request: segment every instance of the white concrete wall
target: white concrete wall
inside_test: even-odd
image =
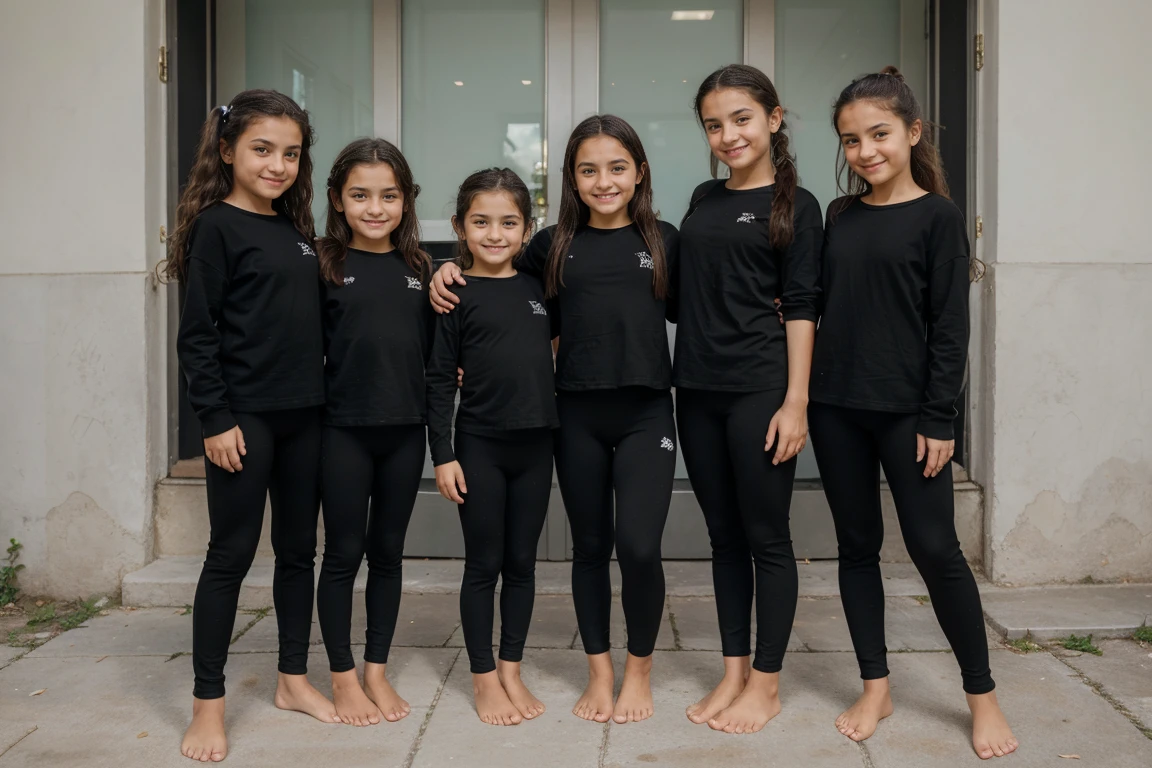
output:
[[[983,254],[991,266],[978,319],[984,333],[979,414],[975,479],[986,486],[986,564],[996,581],[1023,583],[1093,579],[1152,578],[1152,265],[1152,246],[1147,235],[1149,162],[1145,136],[1152,111],[1140,94],[1152,75],[1152,59],[1145,38],[1152,25],[1152,4],[1144,0],[1101,0],[1088,6],[1077,0],[985,0],[982,10],[989,58],[981,76],[983,149],[980,211],[987,223]]]
[[[68,597],[118,590],[121,576],[145,564],[151,554],[153,485],[167,467],[164,294],[153,286],[147,273],[163,254],[158,231],[166,216],[164,178],[166,157],[164,91],[156,76],[157,49],[163,42],[162,0],[41,0],[35,3],[4,2],[0,41],[0,219],[0,443],[0,537],[23,542],[21,583],[27,592]]]

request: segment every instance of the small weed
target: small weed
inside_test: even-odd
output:
[[[192,614],[192,607],[190,604],[186,604],[183,611],[180,615],[184,616]]]
[[[912,597],[922,606],[925,605],[930,604],[931,601],[929,595],[916,595]]]
[[[1084,652],[1099,656],[1102,656],[1102,651],[1097,647],[1092,644],[1092,634],[1082,638],[1073,634],[1059,641],[1062,647],[1068,650]]]
[[[1036,652],[1043,650],[1042,646],[1034,642],[1030,635],[1026,637],[1014,640],[1008,641],[1008,645],[1019,652],[1026,653]]]
[[[0,566],[0,607],[15,601],[20,591],[17,581],[17,573],[26,567],[16,562],[23,545],[11,537],[10,544],[6,551],[7,555],[4,566]]]
[[[1099,583],[1090,575],[1086,575],[1078,582],[1081,584],[1090,585]]]
[[[1152,626],[1141,626],[1134,633],[1133,638],[1138,641],[1146,643],[1152,643]]]
[[[97,598],[91,598],[85,601],[82,601],[76,609],[70,613],[60,618],[59,623],[60,628],[65,631],[70,630],[84,623],[97,614],[100,609],[96,607]]]
[[[31,628],[52,622],[57,618],[56,605],[54,602],[48,602],[34,610],[27,622],[27,627]]]

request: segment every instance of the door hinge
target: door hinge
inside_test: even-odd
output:
[[[982,70],[984,63],[985,51],[984,33],[978,33],[975,37],[974,65],[976,71]]]
[[[975,237],[978,239],[983,236],[983,223],[982,216],[977,215],[975,219]]]
[[[157,65],[158,77],[161,83],[168,83],[169,77],[168,54],[166,46],[160,46],[159,51]]]

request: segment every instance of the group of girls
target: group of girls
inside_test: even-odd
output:
[[[266,493],[271,499],[279,653],[276,705],[330,722],[365,725],[406,717],[410,707],[388,684],[386,667],[401,594],[401,557],[428,441],[440,493],[458,504],[466,554],[459,604],[478,716],[486,723],[511,726],[545,712],[519,675],[533,608],[535,558],[555,470],[573,536],[572,593],[590,678],[572,713],[589,721],[627,723],[653,715],[650,668],[666,594],[660,546],[671,497],[678,439],[709,532],[724,670],[717,687],[685,712],[691,721],[728,733],[757,732],[780,711],[779,677],[797,603],[797,573],[788,524],[796,458],[810,432],[838,538],[841,594],[863,681],[863,694],[835,722],[845,737],[863,741],[892,710],[884,636],[880,467],[893,493],[904,539],[958,662],[973,721],[973,746],[982,759],[1009,753],[1018,747],[993,693],[979,595],[955,534],[952,491],[953,418],[966,373],[969,252],[962,215],[949,199],[940,162],[911,89],[893,68],[852,81],[835,102],[832,119],[849,185],[823,218],[815,197],[800,187],[779,98],[769,78],[751,66],[731,65],[712,73],[699,87],[694,107],[717,166],[729,172],[696,188],[679,229],[656,218],[651,169],[635,130],[615,115],[591,116],[575,128],[565,151],[559,223],[534,234],[529,191],[508,168],[476,171],[459,188],[453,220],[458,257],[435,272],[420,246],[415,211],[419,187],[399,150],[382,139],[358,139],[341,152],[328,176],[326,236],[315,240],[311,209],[311,131],[306,113],[281,93],[247,90],[209,116],[179,211],[166,273],[187,285],[178,348],[190,400],[203,424],[211,537],[194,604],[194,712],[181,752],[201,762],[225,757],[224,669],[241,583],[258,547]],[[332,701],[306,680],[318,514],[323,502],[325,554],[315,597],[332,676]],[[609,651],[612,551],[619,561],[628,653],[619,692]],[[353,582],[365,554],[368,560],[366,640],[362,683],[350,649]],[[496,582],[501,582],[499,658],[492,651]],[[673,365],[665,321],[678,322]]]

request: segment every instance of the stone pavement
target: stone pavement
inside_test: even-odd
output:
[[[456,594],[405,594],[388,676],[412,705],[412,713],[399,723],[363,728],[321,724],[302,715],[278,711],[271,703],[276,677],[276,616],[264,610],[239,615],[228,668],[230,753],[227,765],[430,768],[568,768],[620,768],[636,766],[832,766],[944,768],[979,764],[969,745],[969,723],[956,665],[914,575],[886,568],[888,644],[897,711],[867,743],[855,744],[838,734],[831,722],[859,691],[856,666],[838,597],[821,570],[802,571],[802,595],[782,679],[784,712],[758,735],[730,736],[688,722],[682,710],[709,690],[721,670],[714,602],[685,582],[670,591],[654,661],[655,716],[649,721],[621,726],[586,723],[568,713],[584,685],[585,665],[569,595],[539,594],[524,664],[525,681],[549,708],[540,719],[505,729],[482,724],[472,711],[470,678],[459,629]],[[182,607],[113,610],[34,649],[0,647],[0,768],[75,766],[157,767],[191,765],[177,751],[189,715],[191,618]],[[988,637],[999,696],[1023,746],[1005,766],[1152,767],[1152,646],[1125,639],[1099,641],[1103,656],[1073,654],[1053,647],[1026,654],[1007,647],[990,625]],[[1059,590],[1008,590],[984,585],[986,600],[995,595],[1017,613],[1035,605],[1059,608]],[[1101,587],[1092,602],[1105,606],[1118,600],[1126,613],[1149,611],[1151,586]],[[312,678],[323,691],[329,690],[326,659],[319,643],[311,655]],[[624,624],[616,604],[613,633],[618,674],[623,669]],[[1035,609],[1035,626],[1058,627],[1060,616]],[[1118,627],[1115,617],[1077,616],[1075,620]],[[363,605],[358,599],[354,636],[363,634]]]

